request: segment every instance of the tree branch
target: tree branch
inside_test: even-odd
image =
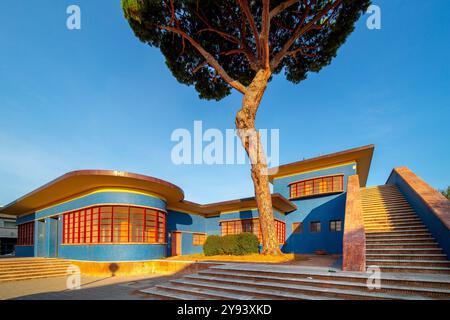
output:
[[[298,38],[313,28],[316,23],[326,14],[331,10],[334,10],[338,5],[342,3],[342,0],[336,0],[336,1],[328,3],[323,10],[316,14],[316,16],[312,19],[305,25],[303,25],[304,18],[299,24],[296,28],[292,37],[288,39],[281,50],[275,55],[270,63],[270,66],[272,70],[276,68],[284,57],[285,57],[290,48]]]
[[[181,30],[174,27],[169,26],[165,26],[159,25],[158,27],[164,30],[172,32],[177,34],[188,41],[192,46],[197,49],[199,53],[203,56],[208,64],[215,69],[215,70],[221,77],[221,78],[231,86],[243,94],[245,94],[247,89],[244,85],[237,80],[231,78],[228,74],[214,57],[208,52],[197,42],[191,37],[187,34]]]
[[[262,48],[262,56],[263,64],[266,69],[270,69],[270,59],[269,42],[270,20],[270,0],[263,0],[262,21],[260,39],[261,44]]]
[[[199,65],[193,69],[192,73],[195,74],[199,70],[206,65],[207,65],[207,62],[205,61],[201,63]]]
[[[287,8],[303,0],[288,0],[280,4],[270,11],[269,15],[269,19],[271,19],[283,11]]]
[[[304,56],[311,57],[315,57],[318,55],[314,53],[308,53],[304,50],[315,50],[320,48],[318,47],[301,47],[294,50],[286,52],[286,56],[290,56],[294,57],[295,60],[298,53],[299,53]]]
[[[255,39],[256,53],[256,58],[258,59],[260,52],[260,43],[259,34],[255,23],[249,6],[247,0],[237,0],[239,5],[245,16],[246,17],[252,31]]]
[[[258,62],[256,61],[256,57],[252,54],[251,50],[246,46],[245,41],[245,24],[240,28],[241,34],[241,40],[225,32],[218,30],[212,26],[209,22],[206,17],[202,16],[198,9],[193,9],[194,14],[208,27],[197,31],[197,34],[208,31],[219,34],[223,38],[235,44],[239,44],[239,49],[235,49],[241,51],[241,53],[244,53],[249,62],[250,66],[254,71],[258,71]],[[244,21],[246,16],[243,15]]]
[[[238,44],[240,43],[238,39],[237,38],[219,30],[212,28],[205,28],[196,32],[196,34],[200,34],[200,33],[208,31],[219,34],[220,36],[229,41],[233,43]]]

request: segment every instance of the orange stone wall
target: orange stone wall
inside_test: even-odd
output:
[[[393,169],[411,188],[417,195],[439,219],[449,230],[450,228],[450,201],[446,198],[439,192],[424,181],[408,168],[404,166]]]
[[[404,195],[433,236],[450,259],[450,201],[438,191],[424,181],[407,167],[397,167],[393,171],[385,184],[396,184],[400,190]]]
[[[343,244],[343,271],[366,271],[366,259],[365,254],[366,250],[365,241],[365,234],[361,200],[359,179],[358,175],[348,176],[348,183],[346,203]]]

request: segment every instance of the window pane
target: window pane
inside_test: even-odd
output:
[[[321,223],[319,222],[311,222],[310,225],[310,231],[313,232],[320,232],[321,230]]]

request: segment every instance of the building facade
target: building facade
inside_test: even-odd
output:
[[[96,261],[141,261],[202,252],[202,246],[207,236],[253,232],[261,239],[257,206],[254,197],[209,204],[199,204],[186,200],[182,189],[166,181],[146,176],[116,171],[94,170],[85,170],[68,173],[0,209],[0,213],[17,216],[18,234],[16,256],[56,257],[75,260]],[[282,251],[288,253],[314,253],[319,251],[336,254],[342,254],[347,182],[349,176],[358,175],[362,188],[366,183],[374,147],[370,145],[284,165],[269,170],[269,177],[273,187],[272,201],[278,240]]]
[[[16,217],[10,215],[0,214],[0,255],[8,255],[13,253],[17,240],[17,230],[18,228],[16,224]],[[1,206],[0,209],[1,211]]]

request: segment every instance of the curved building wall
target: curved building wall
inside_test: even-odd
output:
[[[166,201],[157,195],[138,191],[119,189],[102,189],[64,202],[38,211],[33,214],[35,219],[36,231],[34,247],[34,256],[57,257],[68,259],[92,261],[132,261],[156,259],[166,257],[167,253],[167,243],[109,243],[75,244],[62,244],[62,237],[63,223],[62,214],[80,209],[101,205],[127,205],[155,209],[166,212]],[[21,219],[26,220],[25,216]]]

